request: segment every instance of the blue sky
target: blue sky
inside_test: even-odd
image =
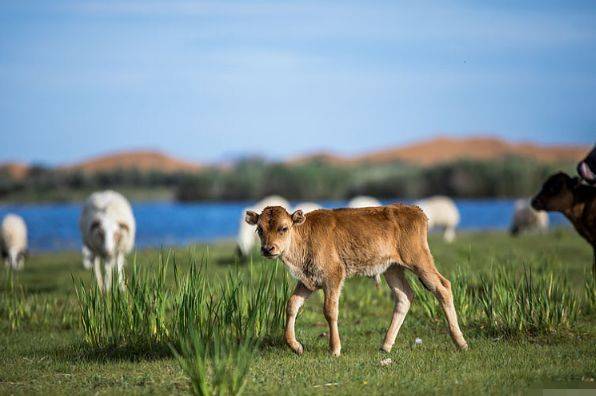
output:
[[[218,161],[253,153],[278,159],[319,149],[348,154],[397,145],[437,135],[463,136],[489,134],[511,139],[547,143],[593,143],[596,139],[596,6],[594,2],[552,1],[528,2],[442,2],[212,1],[5,1],[0,2],[0,160],[36,161],[50,164],[67,163],[112,150],[156,148],[193,161]]]

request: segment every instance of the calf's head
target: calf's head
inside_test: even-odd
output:
[[[116,250],[125,234],[129,232],[129,228],[127,224],[113,220],[115,219],[101,216],[94,219],[91,224],[90,227],[91,236],[94,246],[99,249],[102,255],[108,257],[115,255]]]
[[[579,183],[579,178],[572,178],[565,173],[560,172],[549,177],[543,185],[540,191],[532,200],[531,204],[533,208],[537,210],[554,211],[562,211],[573,206],[573,190]]]
[[[251,211],[247,211],[245,219],[248,224],[256,225],[258,234],[261,242],[261,251],[263,255],[268,258],[274,258],[282,254],[289,248],[292,238],[293,228],[297,225],[304,223],[306,217],[300,209],[290,215],[282,206],[269,206],[264,209],[261,214]]]

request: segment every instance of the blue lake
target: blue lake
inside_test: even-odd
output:
[[[244,208],[252,202],[219,203],[133,202],[133,209],[137,223],[136,247],[154,247],[180,245],[234,238]],[[82,204],[60,204],[6,205],[0,206],[0,218],[10,212],[19,214],[25,219],[29,230],[29,246],[31,251],[46,251],[79,249],[81,244],[78,222]],[[456,200],[461,216],[460,230],[503,230],[508,228],[513,212],[514,200]],[[551,225],[567,224],[566,218],[558,214],[550,215]],[[320,202],[326,208],[346,206],[344,201]]]

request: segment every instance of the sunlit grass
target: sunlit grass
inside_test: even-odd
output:
[[[82,271],[78,254],[34,256],[23,273],[3,273],[0,288],[0,391],[11,393],[136,393],[140,392],[213,394],[262,393],[393,393],[398,389],[408,393],[467,393],[511,391],[537,386],[548,381],[564,381],[569,388],[588,383],[596,374],[596,355],[594,325],[595,288],[591,273],[591,251],[571,233],[554,233],[544,237],[530,236],[513,240],[499,233],[462,236],[454,245],[446,245],[433,237],[430,244],[439,269],[451,282],[457,311],[471,350],[459,354],[449,340],[443,314],[435,297],[412,276],[407,276],[416,295],[392,353],[386,356],[377,352],[390,320],[393,303],[385,283],[379,289],[366,277],[347,280],[340,302],[340,329],[343,347],[342,356],[336,360],[327,354],[327,327],[322,311],[322,293],[317,292],[307,302],[296,323],[297,336],[305,348],[304,356],[295,356],[283,343],[285,303],[294,283],[280,263],[258,259],[245,266],[234,262],[231,245],[180,250],[144,251],[130,258],[125,289],[114,288],[102,296],[89,272]],[[379,361],[390,356],[394,363],[381,369]],[[414,339],[420,337],[424,342],[415,348]]]

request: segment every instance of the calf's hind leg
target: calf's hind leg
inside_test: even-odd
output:
[[[454,305],[450,282],[439,273],[436,268],[430,251],[426,250],[420,257],[419,265],[416,265],[413,270],[425,287],[433,293],[439,301],[447,319],[450,335],[456,345],[461,349],[468,349],[467,341],[464,338],[459,326],[457,316]]]
[[[389,329],[388,329],[381,349],[386,352],[390,352],[392,348],[400,328],[410,308],[413,297],[413,293],[405,277],[404,268],[393,264],[384,274],[386,281],[392,292],[395,298],[395,303],[392,320]]]

